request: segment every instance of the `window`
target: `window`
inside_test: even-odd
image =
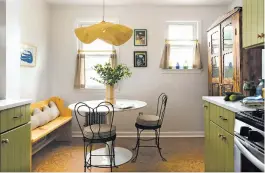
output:
[[[180,69],[184,69],[186,66],[188,69],[192,69],[194,53],[195,44],[198,39],[198,22],[169,22],[168,25],[168,29],[167,38],[170,42],[171,47],[170,52],[170,62],[169,62],[171,67],[174,68],[178,65]]]
[[[93,70],[93,67],[98,64],[102,64],[102,65],[110,61],[110,56],[112,53],[114,49],[115,48],[111,45],[101,40],[96,40],[90,44],[85,44],[79,41],[79,49],[85,52],[86,57],[85,64],[85,78],[86,76],[85,83],[85,88],[90,89],[105,89],[105,88],[104,84],[98,83],[98,82],[91,79],[92,77],[95,78],[99,78],[98,74]],[[80,26],[90,26],[87,24],[83,25]],[[90,25],[93,24],[95,23],[91,23]]]

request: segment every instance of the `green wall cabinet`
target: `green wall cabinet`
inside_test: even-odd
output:
[[[243,46],[244,48],[260,46],[264,43],[264,36],[265,38],[264,31],[264,0],[243,0]]]
[[[231,128],[226,125],[234,126],[234,120],[232,120],[234,117],[231,112],[213,104],[206,102],[204,104],[204,111],[205,133],[205,172],[234,172],[234,136],[228,130]],[[216,112],[224,119],[223,117],[230,117],[223,121],[227,121],[229,122],[222,127],[223,123],[217,124],[219,121],[215,120],[216,116]],[[218,113],[222,113],[221,115]]]
[[[1,154],[0,163],[0,172],[31,172],[31,129],[30,118],[29,105],[21,106],[0,111],[0,132],[1,130],[0,137],[0,156]]]

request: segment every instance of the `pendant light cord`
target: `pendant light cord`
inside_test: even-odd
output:
[[[105,0],[103,0],[103,21],[105,21]]]

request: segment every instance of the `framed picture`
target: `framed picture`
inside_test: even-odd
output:
[[[22,66],[31,67],[35,67],[36,65],[37,48],[37,47],[29,45],[22,44],[21,46],[20,53],[20,65]]]
[[[134,51],[134,67],[147,67],[147,51]]]
[[[147,37],[147,30],[145,29],[135,29],[134,32],[134,46],[147,46],[147,40],[148,42]]]

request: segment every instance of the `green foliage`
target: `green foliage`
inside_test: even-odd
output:
[[[98,64],[92,68],[97,72],[101,79],[91,78],[91,79],[103,84],[108,85],[114,86],[119,81],[123,79],[131,77],[132,74],[129,69],[126,65],[117,65],[117,67],[113,68],[112,68],[110,63],[106,63],[105,65]]]

